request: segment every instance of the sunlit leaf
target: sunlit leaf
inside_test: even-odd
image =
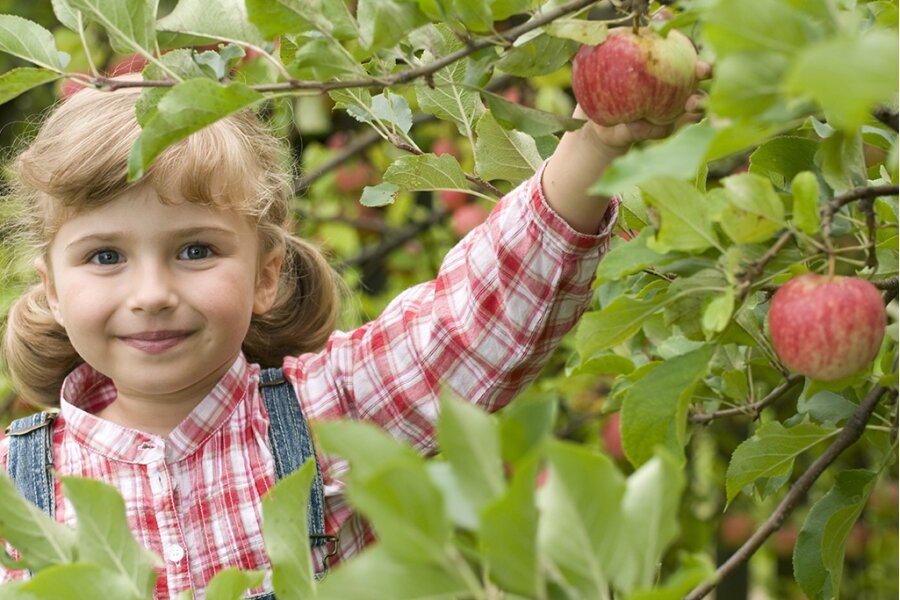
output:
[[[0,15],[0,52],[5,52],[52,71],[62,72],[69,57],[58,51],[53,36],[48,30],[29,20],[13,15]]]

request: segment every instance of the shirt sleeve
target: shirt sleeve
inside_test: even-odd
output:
[[[409,289],[395,298],[378,318],[353,331],[332,333],[323,352],[285,359],[284,372],[295,385],[305,414],[314,421],[348,417],[371,421],[426,455],[434,451],[433,429],[441,390],[445,385],[457,395],[492,412],[503,406],[535,378],[548,357],[582,314],[591,298],[591,283],[598,261],[608,248],[609,235],[616,218],[618,202],[612,201],[597,235],[578,233],[548,206],[540,185],[543,166],[533,177],[502,198],[484,224],[473,230],[447,254],[435,279]]]

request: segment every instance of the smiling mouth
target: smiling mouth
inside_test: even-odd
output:
[[[144,352],[152,354],[160,353],[170,349],[178,345],[192,335],[193,332],[181,330],[173,331],[166,330],[164,331],[150,331],[137,333],[118,337],[123,343]]]

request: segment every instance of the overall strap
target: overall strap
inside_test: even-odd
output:
[[[55,497],[52,473],[53,462],[52,451],[52,425],[59,413],[59,409],[52,409],[31,415],[13,421],[5,431],[9,439],[7,466],[8,475],[24,497],[52,518],[55,512]]]
[[[321,472],[314,450],[310,431],[293,387],[284,377],[281,368],[261,369],[259,386],[270,421],[269,430],[269,439],[274,460],[277,480],[280,480],[299,469],[307,459],[312,458],[315,462],[316,471],[311,488],[308,510],[308,529],[311,545],[315,546],[331,544],[336,553],[336,537],[325,535],[324,516],[324,490]]]

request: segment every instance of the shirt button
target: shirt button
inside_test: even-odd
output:
[[[185,553],[183,548],[179,545],[172,545],[166,547],[164,551],[165,558],[171,562],[176,563],[180,561],[184,558]]]

